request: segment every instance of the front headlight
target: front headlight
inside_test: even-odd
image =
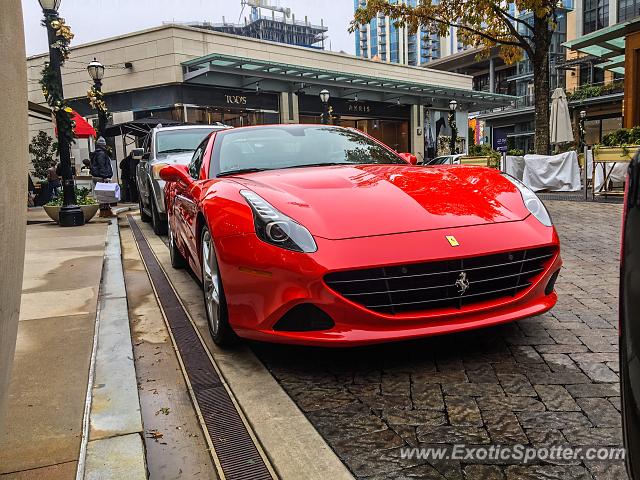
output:
[[[523,199],[525,205],[532,215],[538,219],[542,224],[548,227],[553,225],[551,218],[547,210],[542,201],[538,198],[536,194],[523,183],[517,179],[503,172],[502,175],[517,187]]]
[[[298,252],[311,253],[317,251],[317,246],[311,234],[306,228],[280,212],[261,197],[252,191],[248,190],[241,190],[240,193],[246,200],[253,212],[255,229],[258,237],[262,240],[270,244],[286,249]]]
[[[164,167],[168,165],[167,163],[157,163],[152,166],[152,175],[155,180],[161,180],[160,173],[160,172]]]

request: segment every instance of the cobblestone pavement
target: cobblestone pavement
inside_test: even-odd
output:
[[[550,313],[499,327],[405,343],[346,350],[327,350],[254,344],[252,348],[357,478],[373,479],[521,479],[548,478],[559,479],[626,479],[623,462],[581,462],[485,465],[453,461],[401,460],[400,447],[463,443],[470,445],[502,444],[596,446],[616,446],[621,444],[620,405],[618,381],[617,306],[620,205],[549,201],[549,207],[561,237],[564,266],[557,284],[559,303]]]

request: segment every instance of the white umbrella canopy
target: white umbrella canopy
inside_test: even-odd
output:
[[[552,100],[550,120],[550,140],[552,144],[556,144],[568,142],[572,142],[574,139],[572,126],[566,94],[562,88],[556,88],[552,95]]]

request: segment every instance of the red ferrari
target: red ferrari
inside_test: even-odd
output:
[[[550,309],[557,301],[554,285],[560,269],[559,239],[546,208],[534,193],[518,181],[496,170],[469,166],[416,166],[380,142],[354,129],[315,125],[269,125],[212,132],[198,147],[189,166],[166,166],[160,176],[168,182],[165,188],[172,265],[178,268],[189,265],[201,280],[211,334],[216,343],[225,344],[239,337],[264,341],[332,346],[357,345],[414,338],[489,326],[537,315]]]

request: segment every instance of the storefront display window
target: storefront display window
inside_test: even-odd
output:
[[[279,114],[275,111],[269,111],[231,108],[209,107],[187,107],[187,120],[189,123],[206,124],[213,124],[218,122],[235,127],[270,124],[279,123]]]
[[[588,145],[595,145],[601,142],[602,138],[608,133],[622,128],[622,117],[609,117],[611,118],[593,119],[589,119],[585,121],[585,140]]]

